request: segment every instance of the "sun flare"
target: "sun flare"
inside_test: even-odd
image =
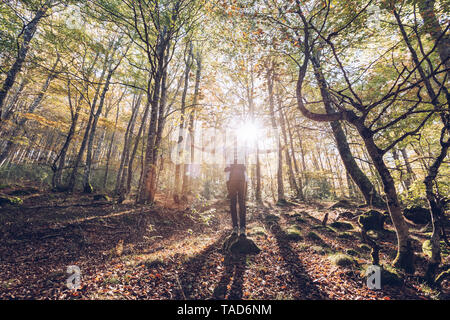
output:
[[[253,142],[257,140],[260,135],[260,131],[261,131],[259,127],[256,123],[248,121],[244,123],[237,130],[237,136],[239,140],[243,140],[247,142]]]

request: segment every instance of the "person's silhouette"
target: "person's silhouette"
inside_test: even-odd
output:
[[[228,165],[225,169],[227,173],[227,183],[228,197],[230,200],[230,207],[233,229],[233,233],[245,236],[246,224],[246,203],[247,179],[245,163],[245,159],[238,161],[238,157],[237,136],[234,139],[233,156],[233,163]],[[237,208],[237,204],[239,204],[239,224],[238,226]]]

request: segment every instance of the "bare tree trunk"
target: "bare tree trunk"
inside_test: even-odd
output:
[[[285,113],[285,119],[287,124],[289,139],[290,146],[292,154],[293,164],[294,164],[295,174],[298,178],[298,196],[297,196],[299,200],[304,200],[303,187],[303,182],[304,178],[303,175],[303,171],[304,170],[300,171],[298,163],[296,157],[293,141],[293,136],[289,119]]]
[[[142,97],[141,93],[138,97],[134,96],[133,103],[132,114],[129,122],[127,126],[126,132],[124,138],[124,142],[119,170],[116,179],[116,183],[115,194],[122,198],[126,196],[125,183],[126,177],[128,173],[128,169],[127,166],[129,162],[129,153],[132,142],[132,139],[135,125],[139,111]]]
[[[372,159],[373,163],[379,174],[383,183],[384,189],[391,218],[397,234],[398,245],[397,248],[397,255],[393,262],[394,266],[399,267],[410,273],[414,273],[414,254],[409,234],[409,229],[403,216],[402,209],[398,199],[394,181],[385,163],[384,162],[382,153],[376,145],[372,137],[365,136],[361,127],[357,128],[364,140],[367,151]]]
[[[113,145],[116,132],[117,128],[118,118],[120,110],[120,104],[118,104],[116,113],[114,129],[112,134],[111,137],[108,150],[107,157],[105,172],[103,180],[103,189],[106,189],[107,181],[108,177],[110,160],[112,151],[112,147]]]
[[[108,66],[109,61],[108,60],[109,54],[106,54],[102,72],[97,85],[93,101],[90,107],[89,114],[89,118],[85,130],[84,136],[77,156],[75,160],[73,169],[69,178],[67,189],[69,192],[73,192],[76,182],[76,177],[78,172],[78,168],[82,160],[87,143],[88,142],[89,134],[94,116],[94,113],[100,91]],[[88,75],[91,73],[89,71]]]
[[[135,156],[138,148],[139,142],[143,136],[143,132],[147,121],[148,115],[150,108],[150,104],[146,102],[146,105],[142,119],[142,121],[138,131],[132,152],[129,161],[128,166],[128,170],[126,188],[126,194],[130,194],[129,193],[131,189],[131,184],[133,176],[133,165]]]
[[[384,203],[379,196],[371,182],[357,164],[352,154],[345,134],[339,121],[331,121],[330,124],[337,147],[343,163],[347,171],[362,193],[367,204],[383,207]],[[319,62],[316,57],[310,57],[314,68],[314,73],[320,89],[323,101],[327,114],[335,113],[332,106],[332,101],[327,84],[321,70]]]
[[[267,75],[266,76],[268,93],[270,114],[271,116],[271,121],[272,127],[275,132],[279,132],[276,121],[274,107],[274,73],[273,64],[272,62],[267,71]],[[286,202],[284,191],[283,176],[283,159],[282,155],[283,149],[281,142],[281,138],[279,134],[277,134],[278,144],[278,157],[277,180],[277,202],[280,203]]]
[[[176,203],[180,200],[180,196],[182,193],[182,177],[186,178],[185,168],[187,164],[181,161],[185,159],[185,149],[183,146],[185,135],[184,129],[185,127],[185,116],[186,98],[189,85],[189,76],[192,65],[192,60],[193,56],[192,51],[192,43],[188,43],[189,48],[188,53],[185,62],[184,85],[181,99],[179,132],[177,149],[177,153],[178,161],[175,168],[174,196],[174,200]]]
[[[404,190],[407,192],[409,188],[409,186],[404,176],[404,173],[401,167],[400,161],[399,159],[397,150],[394,147],[392,150],[392,154],[394,161],[395,168],[399,171],[400,175],[400,182]]]
[[[27,113],[34,113],[35,111],[41,103],[48,88],[49,88],[51,81],[55,78],[56,74],[55,74],[57,66],[60,60],[59,54],[56,61],[53,65],[47,78],[37,95],[29,107]],[[0,163],[2,163],[9,154],[11,149],[15,145],[11,139],[7,141],[7,142],[5,147],[0,155]],[[19,135],[24,126],[27,121],[27,118],[22,118],[17,125],[13,131],[8,135],[11,137],[15,137]]]
[[[442,131],[440,142],[441,146],[441,152],[430,167],[424,182],[426,189],[426,196],[429,204],[433,229],[431,239],[431,250],[432,254],[428,266],[426,273],[426,279],[430,284],[434,284],[435,280],[436,272],[441,262],[440,244],[441,234],[445,229],[442,220],[445,214],[445,204],[444,199],[440,198],[437,193],[433,191],[433,182],[435,181],[439,168],[447,155],[448,149],[450,146],[450,138],[445,143],[443,139],[445,132],[445,126]]]
[[[416,177],[413,170],[412,170],[407,153],[406,148],[401,148],[400,151],[404,160],[407,173],[407,175],[405,178],[405,183],[407,183],[408,189],[412,184],[413,180],[417,179],[416,178]]]
[[[92,193],[93,189],[90,182],[91,173],[92,157],[92,152],[94,139],[98,121],[102,111],[106,94],[109,89],[110,82],[113,72],[111,69],[108,73],[104,87],[102,92],[97,110],[93,118],[93,121],[89,133],[86,158],[86,163],[83,178],[83,191],[86,193]],[[94,112],[93,108],[91,112]]]
[[[422,0],[418,1],[418,5],[420,14],[424,22],[425,30],[430,34],[431,38],[435,41],[441,61],[447,70],[447,73],[450,78],[450,36],[448,32],[448,25],[446,28],[447,33],[443,30],[435,13],[434,4],[435,6],[435,0]]]
[[[182,193],[185,194],[190,192],[192,187],[192,182],[191,184],[193,170],[192,170],[195,163],[195,145],[194,147],[195,139],[194,124],[198,100],[199,92],[199,87],[201,78],[202,64],[202,59],[200,54],[197,50],[196,59],[196,71],[194,91],[193,101],[192,105],[193,109],[190,113],[188,127],[188,133],[190,137],[189,141],[186,141],[186,149],[190,148],[190,171],[187,175],[185,171],[183,182]]]
[[[158,118],[161,90],[164,73],[167,72],[166,56],[168,47],[168,41],[166,38],[166,29],[160,32],[160,38],[157,47],[157,60],[158,62],[157,71],[154,78],[154,86],[153,95],[151,99],[151,106],[150,123],[148,131],[148,136],[143,175],[142,186],[138,202],[143,203],[153,203],[156,192],[156,167],[157,159],[155,156],[158,152],[158,145],[156,145]],[[160,113],[160,120],[162,121],[165,115]]]
[[[25,25],[21,33],[21,36],[23,33],[23,41],[21,45],[18,49],[18,54],[16,59],[14,63],[10,69],[7,73],[6,77],[0,90],[0,127],[2,120],[2,113],[3,107],[7,94],[14,84],[17,76],[21,70],[24,62],[26,58],[30,47],[30,43],[36,31],[37,26],[40,21],[44,16],[48,9],[48,4],[46,4],[37,11],[33,18],[29,23]]]
[[[286,128],[283,111],[281,103],[279,105],[279,116],[281,129],[284,141],[284,146],[286,162],[288,166],[289,181],[290,183],[291,188],[295,193],[295,197],[301,199],[303,198],[302,194],[297,184],[293,168],[291,156],[289,152],[287,132],[286,134]]]

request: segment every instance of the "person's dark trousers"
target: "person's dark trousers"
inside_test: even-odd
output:
[[[227,184],[229,194],[230,204],[230,208],[232,220],[233,227],[238,227],[237,214],[237,203],[239,203],[239,224],[241,229],[245,229],[246,225],[246,204],[245,206],[247,184],[245,180],[230,180]]]

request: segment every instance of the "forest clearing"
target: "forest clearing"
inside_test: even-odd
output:
[[[450,300],[450,171],[448,153],[450,145],[450,8],[447,0],[91,0],[1,0],[0,9],[0,300],[409,300]]]

